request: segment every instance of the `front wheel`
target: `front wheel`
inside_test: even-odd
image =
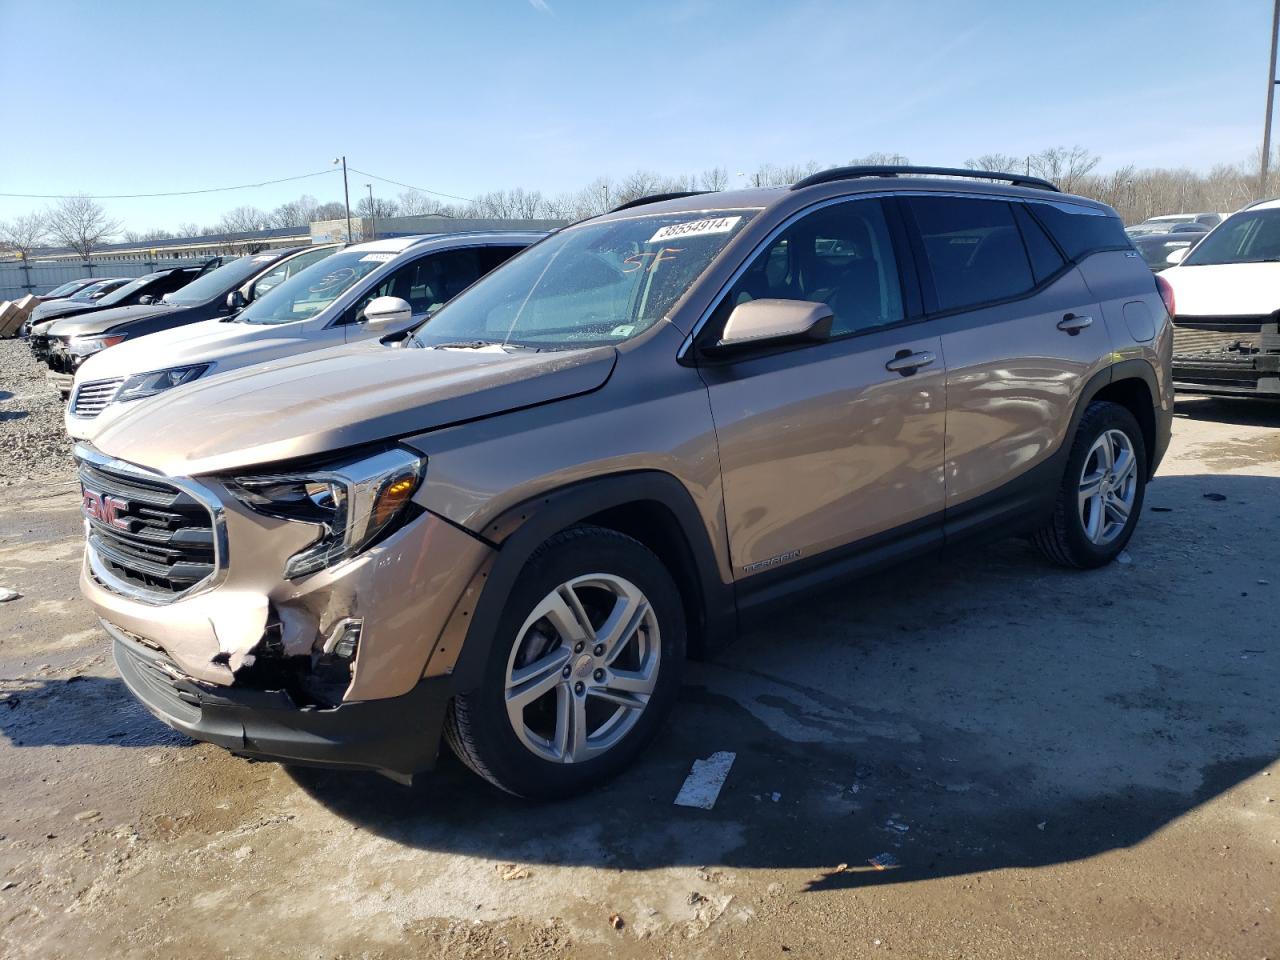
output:
[[[453,750],[470,768],[508,793],[533,798],[561,797],[584,791],[623,770],[657,731],[676,698],[685,650],[685,619],[679,592],[663,563],[638,541],[612,530],[582,525],[553,536],[530,557],[507,601],[478,689],[454,699],[446,725],[446,738]]]
[[[1092,402],[1081,416],[1052,518],[1033,536],[1037,545],[1048,558],[1062,565],[1082,569],[1095,568],[1111,562],[1127,545],[1141,512],[1147,479],[1148,463],[1143,435],[1134,416],[1127,408],[1112,402]]]

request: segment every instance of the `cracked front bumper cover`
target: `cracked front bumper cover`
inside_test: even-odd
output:
[[[136,640],[104,619],[101,624],[113,640],[113,655],[120,675],[131,692],[162,722],[194,739],[209,742],[245,757],[327,767],[372,770],[402,781],[434,767],[450,692],[449,676],[422,679],[405,695],[378,700],[348,702],[332,708],[299,707],[286,691],[214,686],[191,679],[165,654]]]

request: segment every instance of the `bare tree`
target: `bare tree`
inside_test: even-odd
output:
[[[1051,147],[1029,157],[1027,161],[1030,172],[1054,183],[1065,192],[1074,192],[1078,182],[1092,171],[1100,161],[1100,157],[1079,145],[1072,147]]]
[[[152,241],[172,239],[180,235],[167,230],[158,228],[153,228],[142,231],[125,230],[122,235],[125,241],[131,243],[143,243]]]
[[[729,187],[729,174],[727,169],[721,166],[717,166],[703,170],[698,179],[699,187],[704,190],[711,191],[723,191]]]
[[[86,259],[121,227],[119,222],[110,219],[100,205],[87,196],[66,197],[49,210],[47,216],[50,235]]]
[[[966,160],[964,166],[969,169],[1003,173],[1026,173],[1027,159],[997,152],[988,153]]]
[[[848,164],[852,165],[893,166],[905,166],[910,164],[909,158],[902,154],[876,151],[868,154],[863,157],[851,159]]]
[[[318,202],[314,197],[304,194],[295,200],[286,202],[275,208],[268,216],[270,226],[281,228],[306,226],[315,219],[315,212],[319,206]]]
[[[315,210],[313,214],[315,220],[320,221],[341,219],[345,217],[346,213],[346,208],[343,202],[335,201],[330,201],[319,205]]]
[[[399,214],[403,216],[427,216],[438,215],[453,216],[455,211],[435,198],[416,190],[410,190],[399,194],[397,200]]]
[[[229,211],[223,215],[219,225],[221,232],[232,235],[241,235],[264,230],[270,226],[271,218],[267,213],[258,208],[250,206],[242,206]]]
[[[44,244],[48,236],[49,228],[45,216],[38,212],[16,217],[9,221],[0,222],[0,247],[21,255],[21,259],[29,259],[31,251]]]
[[[370,198],[367,194],[359,200],[356,208],[359,216],[364,217],[372,216],[378,219],[390,218],[398,215],[399,208],[395,200],[375,196],[371,205]]]

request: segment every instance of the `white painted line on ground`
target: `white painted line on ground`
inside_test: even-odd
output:
[[[694,761],[690,772],[674,801],[675,805],[704,809],[709,810],[713,808],[736,756],[734,752],[715,752],[706,760],[698,759]]]

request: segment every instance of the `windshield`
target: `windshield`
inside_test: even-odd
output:
[[[681,212],[589,223],[558,232],[476,283],[415,332],[415,344],[422,345],[498,343],[549,349],[614,344],[640,334],[662,318],[715,257],[755,214],[750,210],[726,210],[713,213]]]
[[[84,285],[86,281],[82,279],[77,279],[65,283],[57,287],[42,296],[46,298],[62,298]]]
[[[1204,237],[1181,264],[1187,266],[1274,261],[1280,260],[1280,209],[1267,209],[1235,214],[1211,233]]]
[[[113,289],[112,285],[113,281],[102,281],[88,285],[67,298],[68,300],[82,302],[91,300],[93,295],[103,289]]]
[[[98,303],[103,306],[113,306],[121,303],[159,278],[166,275],[162,272],[155,272],[138,278],[102,298]]]
[[[162,301],[168,304],[185,306],[201,304],[223,296],[269,266],[279,256],[275,253],[244,256],[203,275],[177,290],[164,296]]]
[[[333,254],[301,271],[274,287],[239,314],[237,321],[264,324],[278,324],[307,319],[317,314],[363,278],[399,256],[393,252],[372,252],[356,250],[347,250]]]

